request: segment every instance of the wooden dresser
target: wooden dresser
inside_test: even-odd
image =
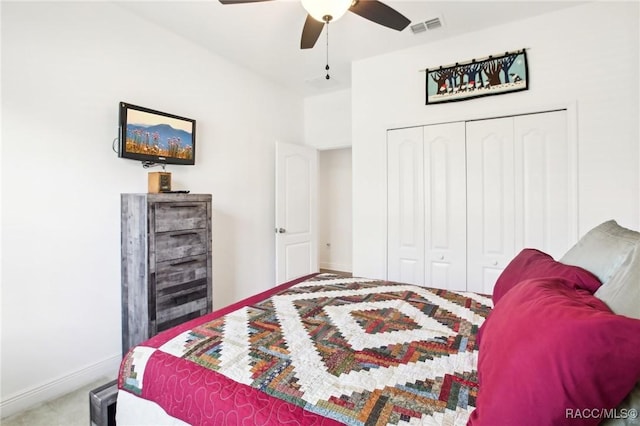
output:
[[[166,329],[211,311],[212,297],[211,216],[212,197],[208,194],[150,194],[121,194],[122,316],[122,349],[124,354],[133,346]]]

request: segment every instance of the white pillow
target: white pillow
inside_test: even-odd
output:
[[[627,258],[629,254],[640,242],[640,233],[622,227],[614,220],[610,220],[599,225],[588,232],[558,261],[562,263],[581,267],[595,274],[603,284],[607,283]]]
[[[614,313],[638,319],[640,319],[640,243],[633,248],[624,261],[610,279],[597,290],[594,295],[606,303]]]

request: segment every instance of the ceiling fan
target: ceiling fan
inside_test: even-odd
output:
[[[303,29],[300,44],[301,49],[308,49],[313,47],[318,39],[325,25],[338,19],[348,10],[368,20],[395,30],[401,31],[410,24],[410,20],[396,10],[377,0],[301,0],[303,6],[308,13]],[[260,2],[273,0],[218,0],[223,4],[238,4]]]

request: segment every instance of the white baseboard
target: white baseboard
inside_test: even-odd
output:
[[[320,261],[318,266],[322,269],[327,269],[335,271],[346,272],[352,272],[352,267],[351,265],[329,262],[324,262]]]
[[[1,401],[0,402],[0,417],[3,418],[13,415],[37,405],[57,398],[85,386],[102,378],[110,378],[110,380],[116,379],[122,357],[118,354],[104,360],[48,382],[17,393]],[[87,395],[87,405],[88,403],[88,393]]]

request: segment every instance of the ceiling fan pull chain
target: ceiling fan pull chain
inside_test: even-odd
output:
[[[329,22],[327,19],[326,24],[326,61],[327,63],[325,69],[327,73],[325,78],[328,80],[330,79],[329,70],[330,69],[329,64]]]

